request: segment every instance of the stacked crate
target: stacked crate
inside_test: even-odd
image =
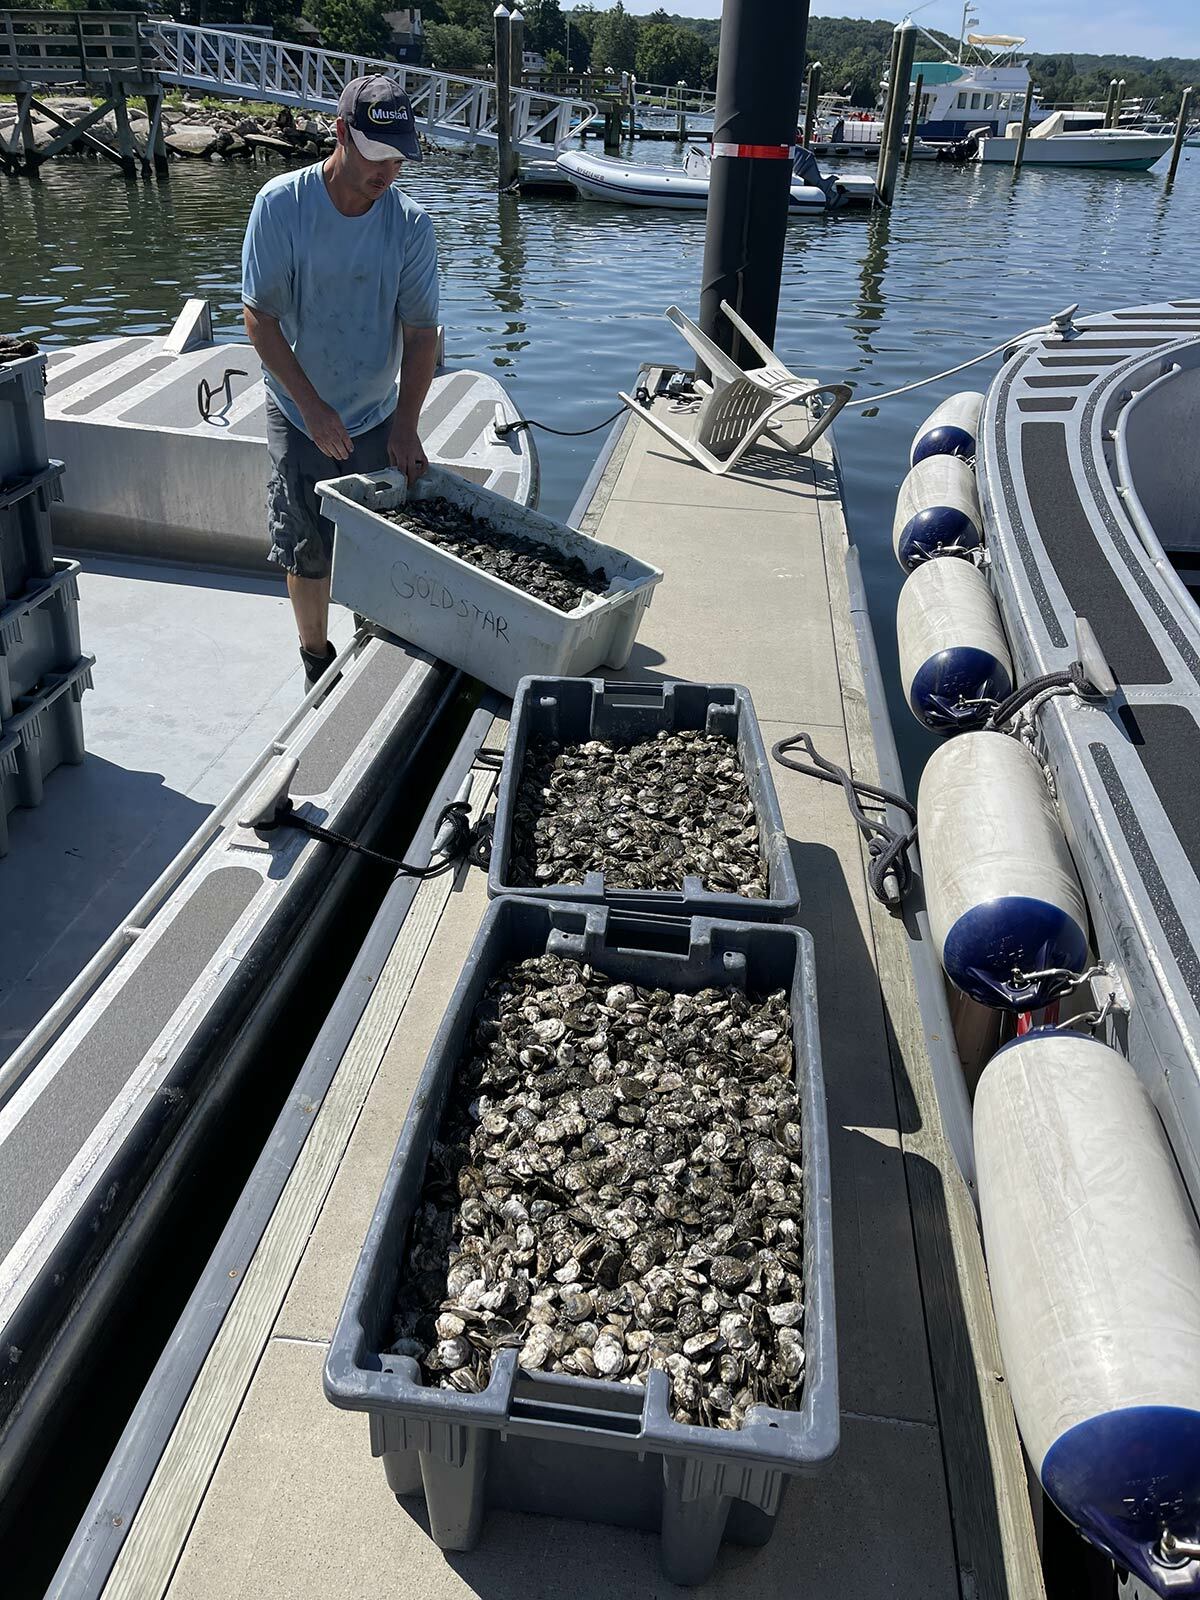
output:
[[[54,558],[49,515],[54,501],[61,498],[62,463],[48,460],[44,414],[45,362],[38,354],[0,365],[0,856],[8,851],[8,815],[16,806],[36,806],[42,798],[44,781],[59,764],[83,762],[84,750],[80,699],[91,683],[92,658],[81,654],[78,614],[78,563]]]
[[[517,686],[499,790],[489,881],[490,902],[425,1065],[329,1351],[323,1387],[335,1406],[369,1413],[371,1442],[396,1497],[423,1492],[431,1537],[446,1550],[471,1549],[490,1506],[619,1524],[659,1532],[662,1572],[673,1585],[705,1583],[724,1539],[753,1546],[767,1542],[789,1476],[811,1473],[833,1453],[839,1439],[828,1136],[810,934],[786,923],[798,911],[799,887],[759,725],[748,692],[735,685],[671,681],[642,684],[557,676],[524,676]],[[803,1221],[803,1385],[796,1408],[757,1402],[736,1429],[679,1419],[673,1412],[667,1370],[651,1370],[634,1385],[524,1362],[514,1340],[498,1347],[483,1392],[429,1382],[407,1338],[397,1342],[394,1311],[413,1221],[445,1108],[491,980],[513,962],[549,956],[583,963],[603,984],[692,995],[729,986],[759,997],[780,989],[787,995],[793,1044],[802,1192],[795,1219]],[[581,883],[524,884],[514,866],[514,817],[527,745],[538,734],[563,745],[599,740],[630,744],[684,731],[721,734],[737,752],[758,821],[767,888],[764,895],[725,893],[687,875],[678,890],[629,890],[590,870]],[[629,1257],[612,1282],[620,1286],[643,1272]],[[753,1143],[759,1159],[779,1131],[772,1123]],[[561,1199],[567,1194],[544,1176],[544,1195]],[[697,1271],[680,1234],[678,1261]],[[586,1269],[573,1257],[567,1272],[583,1276]]]

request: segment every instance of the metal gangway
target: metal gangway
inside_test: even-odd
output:
[[[495,82],[380,59],[326,50],[240,32],[145,18],[140,27],[148,65],[165,84],[242,100],[261,102],[333,114],[343,86],[356,77],[380,71],[397,80],[411,99],[419,128],[433,141],[497,147],[497,96]],[[575,136],[597,115],[597,105],[584,100],[554,95],[513,84],[510,94],[513,145],[527,156],[537,156]]]

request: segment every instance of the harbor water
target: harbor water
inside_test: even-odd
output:
[[[1196,294],[1200,239],[1200,151],[1185,150],[1173,190],[1160,170],[1134,175],[1028,168],[1015,183],[1006,168],[921,164],[900,180],[893,209],[794,219],[789,223],[776,347],[796,372],[851,382],[860,398],[949,367],[1077,302],[1083,311]],[[685,361],[686,349],[660,315],[672,301],[696,313],[704,242],[703,214],[639,210],[555,198],[495,196],[493,158],[475,151],[442,151],[406,171],[403,184],[434,216],[441,254],[442,307],[448,361],[495,371],[527,415],[562,430],[585,429],[609,416],[643,360]],[[254,193],[280,166],[176,162],[167,183],[131,182],[93,162],[59,161],[45,166],[40,180],[0,177],[0,331],[36,337],[45,348],[111,335],[162,332],[190,294],[210,298],[219,337],[241,337],[239,246]],[[861,550],[885,675],[895,685],[894,607],[902,576],[890,552],[890,520],[912,433],[929,410],[956,387],[984,387],[996,368],[994,360],[963,376],[842,417],[836,428],[850,527]],[[568,439],[541,432],[542,508],[559,517],[570,510],[604,434]],[[912,782],[930,745],[894,692],[897,733]],[[641,161],[670,160],[670,145],[642,144],[634,149]]]

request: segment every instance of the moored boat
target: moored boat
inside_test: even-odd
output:
[[[1200,488],[1190,445],[1200,402],[1200,301],[1184,300],[1073,320],[1068,312],[1015,345],[970,428],[983,524],[983,551],[959,542],[932,548],[904,585],[901,654],[911,709],[928,726],[955,735],[926,765],[918,803],[926,902],[942,965],[959,991],[992,1010],[1008,1043],[985,1068],[975,1097],[974,1134],[984,1231],[1007,1380],[1028,1454],[1051,1501],[1115,1565],[1138,1596],[1200,1594],[1197,1373],[1200,1369],[1200,963],[1200,830],[1192,791],[1200,749],[1200,548],[1191,511]],[[963,568],[970,584],[929,583],[929,567]],[[936,412],[914,445],[940,432],[944,449],[956,445]]]
[[[68,462],[63,501],[54,508],[55,539],[74,548],[238,567],[261,567],[265,561],[266,395],[260,357],[248,343],[215,341],[207,301],[191,300],[165,337],[123,336],[49,352],[46,423],[51,456]],[[521,414],[502,386],[488,374],[439,366],[421,413],[421,432],[430,460],[514,500],[537,503],[538,458],[527,429],[497,437],[494,423],[519,421]]]
[[[1056,112],[1029,131],[1022,157],[1024,165],[1076,167],[1120,171],[1146,171],[1171,148],[1172,136],[1153,134],[1140,129],[1102,127],[1099,114]],[[1019,125],[1010,123],[1005,135],[980,137],[975,159],[988,163],[1013,163],[1019,140]]]
[[[633,206],[685,210],[706,210],[708,202],[709,158],[706,152],[692,149],[683,165],[650,165],[591,154],[585,150],[564,151],[557,157],[557,166],[583,198]],[[811,156],[801,150],[794,165],[789,204],[792,213],[819,214],[853,205],[869,205],[874,197],[874,179],[863,175],[823,177]]]

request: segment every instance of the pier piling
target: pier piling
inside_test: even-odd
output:
[[[821,88],[822,65],[818,60],[810,65],[807,77],[805,115],[802,143],[805,149],[811,149],[818,101]]]
[[[511,102],[511,53],[512,39],[511,14],[502,1],[494,9],[494,63],[497,110],[496,117],[498,168],[497,172],[498,190],[503,193],[512,187],[518,175],[518,164],[512,143]]]
[[[886,206],[892,203],[899,158],[904,116],[908,101],[917,30],[916,25],[906,21],[896,27],[893,38],[893,64],[890,72],[887,106],[876,181],[877,199]]]
[[[510,18],[510,83],[515,87],[522,87],[524,80],[524,44],[525,18],[519,8],[513,8]]]
[[[1032,84],[1027,86],[1022,109],[1022,115],[1013,165],[1013,173],[1014,177],[1020,172],[1031,118],[1031,111],[1035,92]]]
[[[899,44],[898,29],[893,29],[887,77],[888,91],[882,118],[882,128],[877,159],[876,192],[878,196],[886,168],[888,139],[891,122],[891,115],[893,88],[896,78]]]
[[[767,345],[774,341],[791,186],[791,153],[798,122],[809,0],[781,7],[772,0],[724,0],[699,320],[706,334],[745,366],[761,365],[761,358],[738,337],[719,308],[727,300]]]
[[[1117,86],[1117,79],[1111,79],[1109,85],[1105,108],[1103,127],[1109,130],[1114,124],[1114,111],[1116,102]]]
[[[1166,181],[1169,186],[1174,180],[1187,130],[1193,94],[1193,86],[1183,88]]]
[[[912,93],[912,107],[909,122],[909,126],[905,149],[904,163],[906,173],[912,162],[924,81],[923,74],[918,74]]]

